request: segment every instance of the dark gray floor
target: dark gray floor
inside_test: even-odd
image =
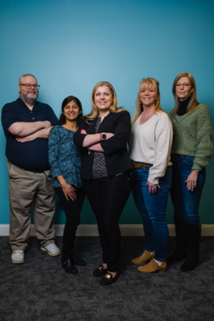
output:
[[[180,262],[170,266],[167,272],[148,275],[142,274],[137,271],[136,266],[132,265],[131,259],[139,255],[143,251],[145,243],[144,238],[136,237],[122,237],[121,267],[122,274],[116,283],[104,288],[99,283],[100,279],[92,276],[93,269],[101,263],[101,255],[98,237],[78,237],[76,241],[76,254],[87,260],[87,267],[79,267],[79,275],[72,275],[66,274],[60,265],[60,257],[51,257],[45,252],[41,251],[37,240],[33,236],[29,240],[29,245],[25,258],[25,263],[20,265],[10,264],[10,249],[7,237],[0,237],[0,321],[44,321],[48,320],[55,321],[67,320],[108,321],[126,320],[135,321],[157,321],[209,321],[214,320],[214,238],[210,237],[202,238],[201,245],[201,263],[193,272],[183,273],[179,270]],[[168,252],[173,251],[175,244],[175,238],[170,237],[169,242]],[[58,237],[56,241],[61,248],[62,237]]]

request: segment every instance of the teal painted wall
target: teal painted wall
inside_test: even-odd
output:
[[[93,86],[100,80],[108,80],[113,84],[117,92],[120,106],[124,106],[133,115],[135,102],[139,81],[144,77],[154,77],[160,81],[161,101],[162,107],[168,112],[173,106],[173,97],[171,91],[172,83],[176,75],[182,71],[189,71],[195,78],[198,89],[198,100],[208,105],[210,109],[212,123],[214,126],[214,112],[213,77],[214,71],[213,58],[214,44],[213,40],[214,28],[213,18],[214,12],[214,0],[189,0],[171,1],[152,0],[148,1],[126,0],[111,0],[105,1],[89,0],[0,0],[0,41],[1,45],[0,56],[0,86],[1,90],[0,99],[1,108],[5,103],[15,100],[18,96],[18,78],[25,73],[33,73],[41,86],[39,100],[50,104],[59,117],[61,101],[68,95],[73,94],[80,98],[85,114],[91,110],[90,97]],[[1,207],[0,224],[9,224],[9,209],[7,163],[5,156],[5,140],[2,128],[0,128],[0,203]],[[201,220],[203,224],[214,224],[214,219],[212,202],[213,194],[214,160],[207,168],[207,179],[202,198],[200,209]],[[142,223],[131,196],[121,218],[121,224]],[[90,224],[97,222],[86,199],[83,210],[81,223]],[[173,223],[173,212],[170,200],[167,211],[167,223]],[[55,223],[64,223],[64,213],[58,209],[55,216]]]

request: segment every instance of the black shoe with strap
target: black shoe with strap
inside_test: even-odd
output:
[[[113,283],[118,279],[120,275],[119,271],[117,271],[117,273],[114,278],[112,274],[107,272],[102,278],[100,282],[101,285],[109,285]]]
[[[104,269],[102,264],[94,270],[93,275],[95,277],[99,277],[107,273],[107,269]]]

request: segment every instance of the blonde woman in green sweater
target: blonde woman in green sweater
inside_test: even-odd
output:
[[[185,258],[185,262],[181,265],[181,271],[186,272],[195,269],[199,262],[199,244],[201,227],[199,213],[199,204],[203,187],[206,179],[206,166],[209,164],[213,151],[212,139],[213,137],[209,111],[207,106],[198,102],[196,98],[196,86],[195,81],[192,75],[183,71],[175,77],[172,89],[175,100],[175,106],[170,113],[174,134],[172,149],[173,175],[173,182],[171,190],[171,195],[174,208],[174,216],[176,232],[176,237],[177,243],[175,252],[167,260],[168,264]]]

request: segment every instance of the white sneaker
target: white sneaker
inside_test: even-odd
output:
[[[11,258],[11,262],[15,264],[19,264],[24,262],[24,251],[22,250],[16,250],[12,252]]]
[[[60,249],[55,245],[57,244],[54,243],[50,244],[44,247],[41,247],[41,250],[45,251],[51,256],[55,256],[60,255]]]

